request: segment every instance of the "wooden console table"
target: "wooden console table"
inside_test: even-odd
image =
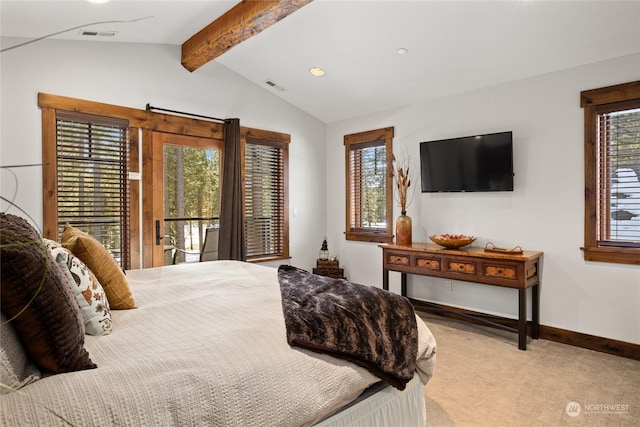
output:
[[[540,270],[543,253],[535,251],[525,251],[519,255],[501,253],[485,252],[484,248],[470,247],[459,249],[447,249],[435,244],[415,243],[411,245],[402,245],[386,244],[380,245],[383,251],[383,289],[389,290],[389,271],[401,272],[401,294],[407,297],[407,273],[416,274],[518,289],[519,299],[518,330],[500,325],[503,329],[518,331],[518,348],[526,351],[526,331],[527,315],[526,310],[527,288],[531,288],[532,298],[532,338],[539,339],[539,300]]]

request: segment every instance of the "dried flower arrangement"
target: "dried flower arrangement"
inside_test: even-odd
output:
[[[401,164],[397,161],[395,154],[392,153],[391,172],[392,176],[395,178],[399,204],[402,214],[406,214],[406,208],[408,204],[408,189],[411,185],[411,181],[409,177],[410,168],[407,159],[403,160]]]

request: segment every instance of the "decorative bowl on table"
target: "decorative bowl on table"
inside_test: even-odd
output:
[[[477,237],[462,235],[443,234],[441,235],[435,235],[429,236],[430,240],[439,245],[451,249],[455,249],[463,247],[468,245],[475,241]]]

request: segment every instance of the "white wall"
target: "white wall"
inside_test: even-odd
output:
[[[583,111],[579,105],[579,91],[637,80],[640,76],[640,55],[634,55],[523,80],[332,124],[327,127],[327,221],[330,246],[338,255],[351,281],[382,286],[382,255],[376,244],[345,241],[344,135],[389,126],[395,126],[394,152],[398,155],[408,154],[413,168],[414,198],[407,211],[413,220],[413,241],[428,242],[427,234],[460,233],[479,236],[476,244],[482,246],[488,241],[501,246],[544,251],[541,293],[541,324],[634,343],[640,343],[640,266],[585,262],[580,247],[583,243]],[[421,194],[419,181],[419,142],[429,140],[503,131],[513,130],[514,148],[515,191],[506,193]],[[513,290],[454,281],[452,291],[445,290],[444,280],[410,275],[408,293],[412,297],[513,317],[517,317],[517,293]],[[399,274],[391,272],[391,289],[399,293]],[[395,207],[394,218],[399,215],[399,208]]]
[[[324,177],[325,151],[325,125],[321,122],[213,61],[191,74],[180,65],[180,46],[141,45],[117,43],[44,40],[2,53],[0,57],[1,102],[0,165],[36,164],[41,162],[41,112],[37,105],[37,93],[41,92],[142,109],[149,103],[154,106],[222,118],[238,117],[243,126],[291,134],[290,155],[290,242],[291,262],[303,268],[313,268],[325,229],[325,180],[318,177]],[[42,176],[40,168],[15,169],[19,184],[14,201],[34,218],[38,225],[42,226]],[[5,169],[0,174],[2,196],[11,199],[15,190],[14,179]],[[17,39],[2,39],[3,48],[22,41]],[[7,211],[7,204],[0,203],[1,211]],[[8,212],[19,213],[14,207]],[[295,207],[298,215],[292,215]]]

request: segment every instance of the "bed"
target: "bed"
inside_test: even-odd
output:
[[[126,310],[110,310],[112,329],[109,334],[84,337],[84,348],[97,368],[49,375],[45,374],[14,392],[0,395],[0,426],[65,425],[56,413],[76,426],[132,425],[287,426],[358,426],[393,425],[424,426],[426,422],[423,387],[433,374],[435,359],[435,341],[427,326],[417,317],[418,340],[415,375],[403,391],[387,385],[366,369],[343,359],[291,346],[287,342],[277,269],[238,261],[214,261],[129,271],[125,274],[137,308]],[[1,332],[7,334],[7,323]]]

